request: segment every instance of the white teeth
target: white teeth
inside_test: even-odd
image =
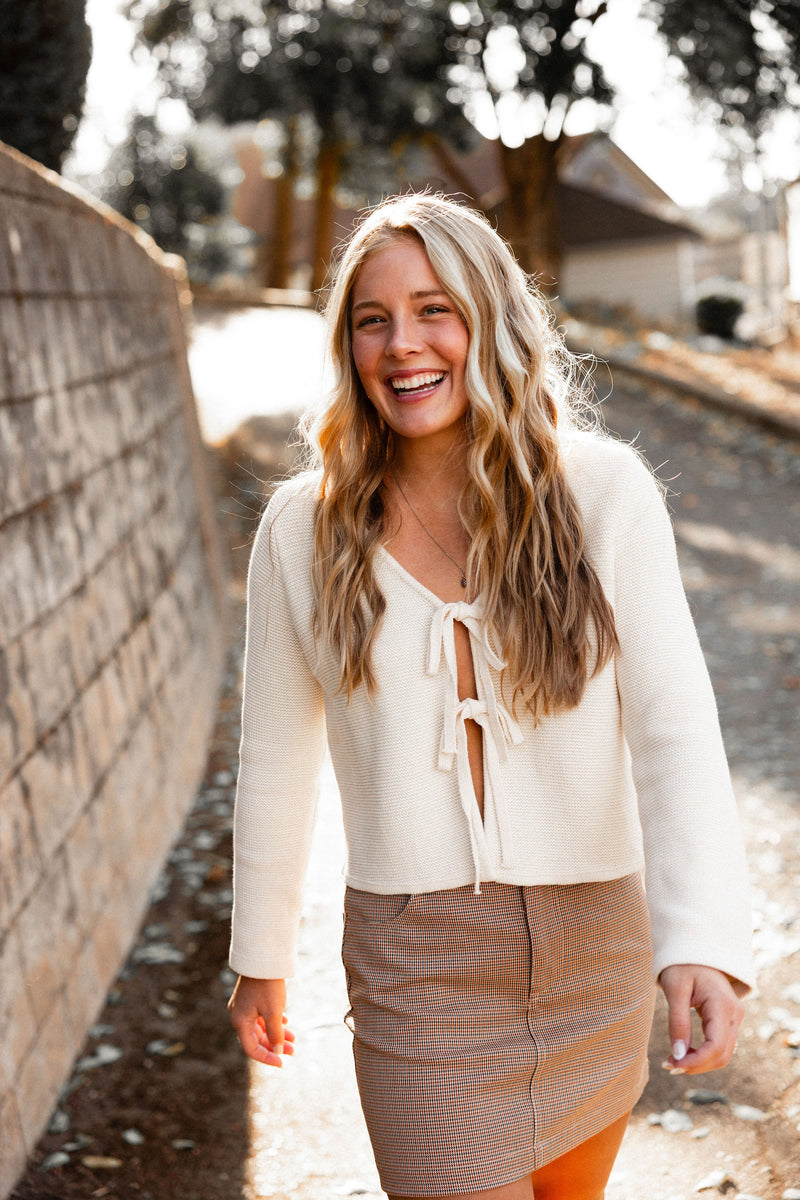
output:
[[[391,386],[396,391],[406,391],[413,390],[438,383],[444,378],[444,372],[439,372],[435,373],[423,373],[409,377],[395,378],[391,380]]]

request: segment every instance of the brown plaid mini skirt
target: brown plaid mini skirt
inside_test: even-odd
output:
[[[469,887],[412,895],[381,895],[346,888],[343,950],[359,1092],[383,1188],[398,1196],[437,1196],[497,1187],[527,1175],[594,1135],[633,1108],[647,1080],[647,1048],[654,998],[649,920],[639,875],[608,882],[523,887],[484,882],[479,896]]]

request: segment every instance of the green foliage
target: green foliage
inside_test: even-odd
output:
[[[0,139],[54,170],[59,170],[74,138],[83,105],[86,79],[91,59],[91,34],[85,19],[86,0],[0,0]]]
[[[155,55],[167,94],[183,98],[198,118],[212,114],[227,122],[310,115],[324,138],[350,145],[390,145],[434,130],[456,146],[466,144],[477,92],[496,102],[509,92],[539,97],[546,113],[557,110],[562,121],[573,101],[588,97],[601,104],[611,102],[612,92],[600,66],[588,56],[586,40],[595,22],[606,12],[606,4],[597,0],[503,0],[492,3],[451,3],[445,0],[201,0],[130,0],[128,11],[140,23],[141,39]],[[511,34],[519,65],[506,80],[499,80],[490,65],[493,43]]]
[[[325,137],[353,144],[393,142],[431,128],[456,143],[465,135],[463,116],[474,116],[476,95],[488,96],[495,105],[509,93],[538,100],[545,136],[557,139],[571,104],[587,97],[604,106],[614,99],[601,65],[590,56],[587,39],[608,8],[605,0],[308,0],[129,0],[129,12],[140,21],[142,41],[155,53],[167,94],[182,96],[199,118],[212,112],[226,122],[302,114],[311,116]],[[797,104],[800,87],[800,6],[796,0],[644,0],[645,11],[652,17],[672,56],[682,63],[691,89],[730,127],[757,137],[777,109]],[[501,79],[492,63],[492,50],[502,42],[506,69]]]
[[[166,94],[184,100],[197,120],[213,116],[226,123],[295,117],[310,118],[321,141],[337,145],[342,153],[366,143],[390,145],[407,136],[434,128],[461,144],[470,131],[462,113],[448,98],[447,70],[457,59],[446,43],[449,26],[444,5],[355,1],[347,4],[309,0],[202,0],[164,0],[154,9],[148,0],[132,0],[128,11],[141,22],[141,39],[156,56]]]
[[[493,3],[454,3],[442,0],[129,0],[128,13],[140,22],[140,39],[155,55],[166,94],[184,100],[198,120],[213,115],[228,123],[272,117],[286,125],[299,121],[309,124],[316,133],[317,219],[314,283],[320,282],[322,260],[328,257],[333,188],[343,186],[369,200],[398,185],[393,171],[376,187],[376,168],[389,151],[396,159],[432,136],[464,149],[475,139],[471,123],[478,94],[499,106],[509,92],[538,98],[547,135],[555,141],[561,136],[563,121],[573,101],[589,96],[600,104],[610,102],[611,90],[600,67],[587,55],[587,37],[607,6],[599,0],[497,0]],[[493,50],[510,36],[517,69],[500,80],[492,70]],[[297,159],[296,141],[287,137],[287,167]]]
[[[777,111],[800,105],[800,7],[795,0],[648,0],[647,10],[653,16],[672,56],[682,63],[686,79],[694,95],[735,137],[741,149],[753,149]]]
[[[602,0],[473,0],[469,3],[445,4],[452,28],[448,39],[459,64],[450,98],[470,111],[476,86],[488,94],[496,106],[505,95],[512,93],[525,99],[537,97],[541,103],[543,127],[547,135],[554,138],[560,134],[566,114],[575,101],[588,97],[601,105],[610,104],[614,94],[600,64],[589,57],[587,40],[595,24],[606,12],[607,4]],[[491,49],[501,37],[513,52],[517,64],[507,77],[499,79],[491,64]]]
[[[191,276],[197,279],[206,279],[230,266],[237,247],[227,235],[221,237],[218,221],[227,206],[227,190],[218,172],[210,168],[192,139],[164,135],[152,116],[139,115],[135,118],[126,141],[114,152],[107,168],[103,199],[123,215],[137,224],[151,236],[165,252],[178,254],[185,259]]]

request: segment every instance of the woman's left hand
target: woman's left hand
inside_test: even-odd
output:
[[[662,1066],[674,1074],[696,1074],[724,1067],[734,1052],[738,1030],[745,1012],[737,993],[737,984],[724,973],[713,968],[691,964],[680,964],[665,968],[658,978],[667,1000],[669,1013],[669,1035],[672,1053]],[[691,1048],[691,1008],[696,1010],[701,1020],[704,1039],[698,1049]]]

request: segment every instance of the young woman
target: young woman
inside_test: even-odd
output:
[[[344,944],[359,1090],[383,1186],[391,1197],[479,1197],[490,1200],[596,1200],[602,1195],[631,1110],[644,1087],[655,980],[669,1001],[670,1070],[694,1074],[724,1065],[731,1055],[751,974],[746,867],[712,692],[678,573],[673,537],[659,487],[631,448],[579,426],[569,358],[509,250],[480,215],[448,200],[426,195],[389,200],[363,220],[342,257],[328,307],[336,386],[313,431],[320,467],[278,488],[258,529],[250,567],[242,745],[235,834],[235,902],[231,964],[241,974],[229,1008],[244,1051],[257,1061],[277,1065],[293,1042],[284,1014],[325,729],[341,793],[348,846]],[[703,1039],[692,1049],[690,1009],[702,1017]]]

